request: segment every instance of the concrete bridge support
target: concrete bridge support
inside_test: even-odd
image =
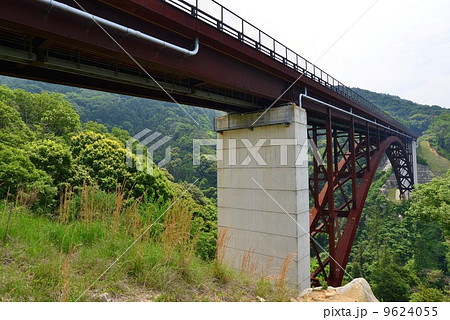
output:
[[[417,153],[418,141],[413,141],[411,142],[412,146],[412,157],[413,175],[413,181],[415,186],[419,185],[418,184],[418,168],[417,157]]]
[[[225,250],[225,262],[236,269],[243,269],[269,277],[279,277],[284,264],[290,260],[286,280],[301,290],[310,287],[310,258],[309,213],[307,120],[305,110],[295,105],[273,108],[254,123],[262,114],[227,115],[216,119],[216,129],[219,141],[218,154],[218,218],[219,230],[228,229],[228,239]]]

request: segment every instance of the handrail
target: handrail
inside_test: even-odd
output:
[[[333,77],[315,65],[255,26],[226,8],[215,0],[160,0],[172,5],[207,23],[263,53],[291,68],[318,83],[351,100],[381,117],[394,123],[405,132],[410,132],[405,126],[388,114],[380,109],[357,93],[344,85]],[[231,16],[228,20],[226,15]]]

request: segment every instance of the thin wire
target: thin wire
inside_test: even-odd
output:
[[[325,55],[347,34],[368,12],[372,9],[379,0],[376,0],[357,20],[350,25],[338,39],[334,41],[332,45],[323,53],[319,56],[319,58],[315,60],[314,65],[318,63],[321,59]],[[282,98],[281,97],[287,93],[305,74],[306,70],[301,73],[301,74],[276,100],[253,122],[252,126],[253,126]]]
[[[99,22],[97,22],[93,15],[91,15],[94,22],[120,49],[147,75],[173,102],[181,109],[199,126],[201,125],[181,106],[171,94],[160,85],[158,81],[156,81],[144,67],[121,45],[118,42],[115,38],[111,36],[111,34],[107,31],[105,29]],[[86,13],[89,14],[84,8],[84,7],[80,5],[77,1],[78,0],[73,0],[74,3],[82,10]]]
[[[78,302],[92,287],[96,283],[127,253],[152,227],[166,214],[168,210],[172,208],[183,196],[186,193],[192,188],[199,179],[198,177],[189,187],[189,188],[184,191],[163,213],[137,238],[135,240],[115,261],[94,281],[77,299],[75,302]]]
[[[287,212],[272,195],[268,193],[268,191],[264,188],[253,178],[252,179],[259,187],[260,188],[285,212],[298,226],[300,228],[306,233],[304,234],[308,234],[309,238],[315,242],[319,247],[322,250],[327,254],[329,258],[335,262],[338,266],[338,267],[342,269],[346,275],[348,275],[353,281],[354,279],[334,258],[330,256],[328,252],[321,246],[319,242],[312,237],[308,231],[307,231]],[[371,296],[372,295],[363,288],[364,292],[369,296]]]

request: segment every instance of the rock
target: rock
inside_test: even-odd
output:
[[[329,288],[323,291],[321,287],[312,289],[306,289],[300,294],[299,301],[308,302],[320,301],[323,302],[378,302],[371,289],[370,286],[366,280],[362,278],[358,278],[342,287],[335,288],[331,287],[327,287]]]
[[[267,301],[263,298],[259,296],[256,297],[258,301],[259,300],[261,302],[265,302]]]
[[[111,302],[112,300],[109,294],[107,293],[102,293],[98,298],[100,302]]]
[[[378,302],[377,298],[374,295],[368,282],[363,278],[357,278],[352,281],[348,284],[343,287],[337,288],[338,294],[341,295],[351,297],[358,299],[357,301],[366,302]]]

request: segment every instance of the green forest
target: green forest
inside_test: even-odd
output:
[[[102,291],[125,300],[142,299],[158,301],[254,301],[258,297],[273,301],[289,301],[293,294],[282,275],[277,281],[255,278],[229,270],[223,263],[224,234],[217,234],[216,163],[203,160],[200,167],[192,165],[192,139],[214,139],[213,120],[219,113],[212,110],[183,106],[197,123],[175,104],[4,77],[0,77],[0,226],[0,301],[101,301]],[[412,200],[399,202],[390,200],[379,190],[392,172],[379,171],[369,194],[347,268],[346,282],[356,277],[364,277],[370,284],[377,298],[383,301],[450,301],[450,172],[445,163],[439,167],[439,174],[430,183],[421,185],[414,191]],[[393,96],[356,89],[363,96],[419,134],[430,154],[419,154],[419,163],[435,166],[436,158],[446,162],[450,157],[450,111],[441,107],[421,105]],[[152,175],[126,165],[126,141],[145,128],[172,137],[172,160],[162,169],[155,167]],[[99,277],[112,264],[113,271]],[[157,153],[155,159],[165,156]]]

